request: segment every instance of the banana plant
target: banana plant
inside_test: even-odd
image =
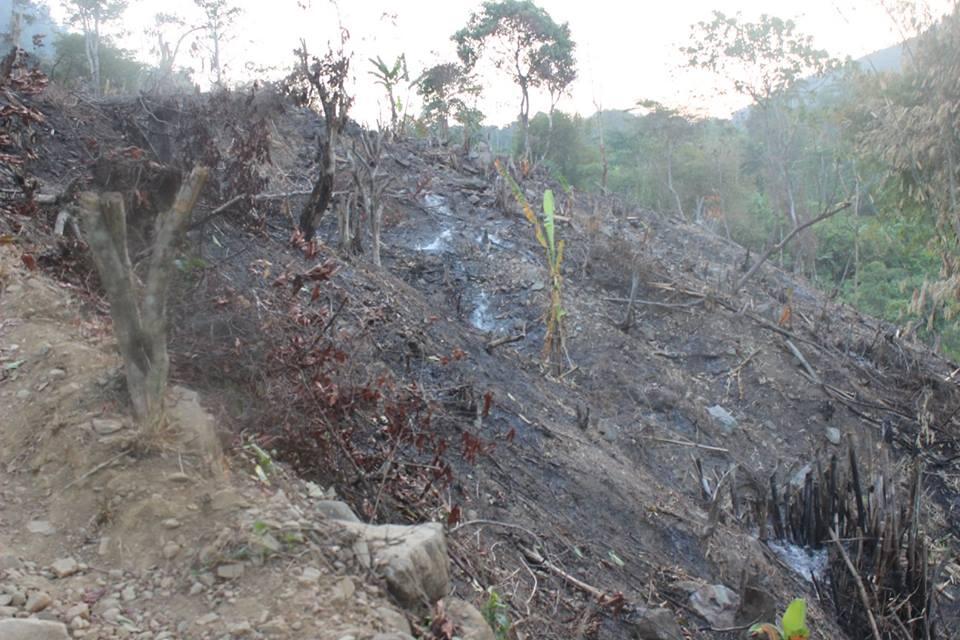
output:
[[[374,69],[368,72],[375,78],[375,83],[380,85],[385,89],[391,110],[391,132],[395,135],[399,133],[398,124],[402,104],[399,97],[395,96],[395,89],[401,81],[410,81],[405,57],[402,53],[391,66],[379,56],[368,59]]]
[[[551,283],[550,303],[546,316],[546,331],[544,349],[544,357],[553,364],[555,372],[558,376],[561,372],[563,357],[565,353],[565,335],[563,329],[563,320],[566,314],[562,304],[562,276],[561,269],[564,251],[564,240],[556,240],[555,209],[555,201],[553,191],[548,189],[543,194],[543,223],[533,210],[519,186],[502,164],[497,159],[494,166],[510,187],[527,220],[534,227],[535,237],[544,250]]]
[[[760,640],[809,640],[810,632],[806,625],[806,603],[804,599],[799,598],[792,601],[783,614],[779,628],[769,623],[754,624],[749,631],[749,638]]]

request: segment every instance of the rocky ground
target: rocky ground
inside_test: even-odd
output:
[[[195,393],[179,388],[171,393],[171,413],[176,429],[160,454],[144,456],[137,449],[137,436],[119,398],[121,381],[107,326],[85,320],[68,292],[44,276],[28,271],[9,247],[0,248],[0,369],[0,414],[5,415],[0,445],[0,638],[11,640],[50,638],[305,638],[402,640],[424,619],[421,603],[443,599],[450,589],[444,531],[437,525],[382,527],[365,525],[328,489],[291,477],[279,464],[220,454],[214,435],[215,424]],[[449,600],[446,615],[477,638],[492,637],[476,610],[461,601]],[[254,463],[263,471],[262,479],[254,474]]]

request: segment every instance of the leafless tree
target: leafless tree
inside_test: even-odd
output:
[[[340,47],[336,50],[331,47],[322,58],[310,55],[305,41],[301,40],[300,47],[295,50],[299,63],[296,71],[289,81],[290,89],[300,104],[310,104],[318,100],[323,111],[326,125],[324,135],[320,136],[317,157],[321,169],[309,198],[300,215],[299,226],[305,240],[312,240],[318,223],[328,207],[332,198],[336,171],[336,148],[338,139],[346,125],[348,112],[353,100],[347,93],[346,87],[350,66],[350,57],[344,50],[349,35],[342,29]]]
[[[364,132],[359,136],[358,143],[351,151],[351,173],[359,196],[359,200],[368,217],[372,242],[373,263],[377,268],[381,268],[380,243],[385,192],[392,179],[382,170],[384,133],[380,132]]]

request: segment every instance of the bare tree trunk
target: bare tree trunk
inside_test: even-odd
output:
[[[99,20],[94,17],[88,17],[84,22],[84,34],[85,50],[90,70],[94,94],[98,96],[102,95],[99,49]]]
[[[673,150],[672,143],[668,143],[667,156],[667,185],[669,190],[674,197],[677,210],[679,216],[682,220],[686,220],[681,200],[678,193],[675,188],[673,182],[672,170]]]
[[[326,141],[321,142],[318,155],[322,167],[307,202],[301,212],[299,224],[300,230],[306,241],[311,241],[315,235],[316,227],[329,206],[333,193],[336,168],[336,161],[333,142],[335,136],[331,130],[332,124],[328,122],[327,126]]]
[[[858,294],[861,274],[860,269],[860,232],[859,225],[860,203],[860,189],[861,189],[859,172],[855,168],[855,186],[854,209],[853,213],[854,217],[854,254],[853,258],[854,264],[854,273],[853,284],[854,294]]]
[[[380,256],[382,217],[384,205],[384,193],[391,179],[380,171],[383,146],[384,133],[376,134],[365,133],[360,136],[360,150],[354,148],[351,153],[351,162],[352,176],[364,210],[367,214],[372,241],[372,256],[375,267],[379,269],[382,265]]]
[[[520,116],[523,139],[523,159],[529,161],[530,157],[529,124],[529,96],[527,86],[524,84],[522,88],[523,95],[521,105],[521,111]]]
[[[87,227],[86,234],[94,261],[110,302],[114,330],[125,367],[128,391],[134,413],[148,438],[156,434],[164,422],[164,400],[169,364],[166,336],[166,299],[176,248],[208,175],[206,167],[196,167],[182,184],[171,209],[157,217],[154,241],[146,282],[141,295],[131,263],[127,246],[126,216],[122,195],[114,192],[101,194],[87,192],[80,195],[80,209]]]
[[[219,29],[215,27],[212,32],[211,37],[213,44],[213,50],[211,63],[213,68],[215,88],[222,88],[222,72],[220,56],[220,36]]]
[[[368,212],[372,239],[372,247],[373,261],[374,265],[377,269],[381,268],[381,234],[383,205],[381,201],[373,205],[372,210]]]

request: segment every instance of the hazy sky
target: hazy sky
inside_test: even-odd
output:
[[[577,46],[579,77],[560,109],[589,114],[597,103],[606,108],[628,108],[640,99],[650,98],[697,113],[723,115],[742,104],[735,98],[717,96],[724,88],[709,75],[684,69],[679,47],[686,44],[692,23],[709,18],[714,8],[728,13],[742,12],[745,19],[754,19],[764,12],[795,19],[799,30],[813,36],[816,45],[839,57],[857,57],[899,41],[898,31],[878,0],[811,0],[791,2],[764,0],[679,0],[660,2],[601,0],[538,0],[557,22],[568,21]],[[227,47],[230,80],[251,77],[250,64],[290,66],[293,49],[302,36],[317,53],[336,32],[338,18],[351,34],[350,46],[355,54],[354,67],[356,102],[355,117],[369,123],[377,119],[379,94],[369,75],[369,57],[379,55],[388,61],[405,52],[413,76],[433,63],[454,59],[455,53],[450,37],[465,21],[481,0],[341,0],[339,10],[327,0],[237,0],[244,11],[236,30],[236,37]],[[502,124],[515,118],[519,102],[515,88],[502,78],[486,77],[480,107],[488,116],[487,123]],[[126,46],[148,49],[141,31],[156,10],[191,12],[192,0],[171,0],[161,3],[148,0],[135,4],[128,12]],[[532,112],[548,107],[545,96],[533,96]]]

